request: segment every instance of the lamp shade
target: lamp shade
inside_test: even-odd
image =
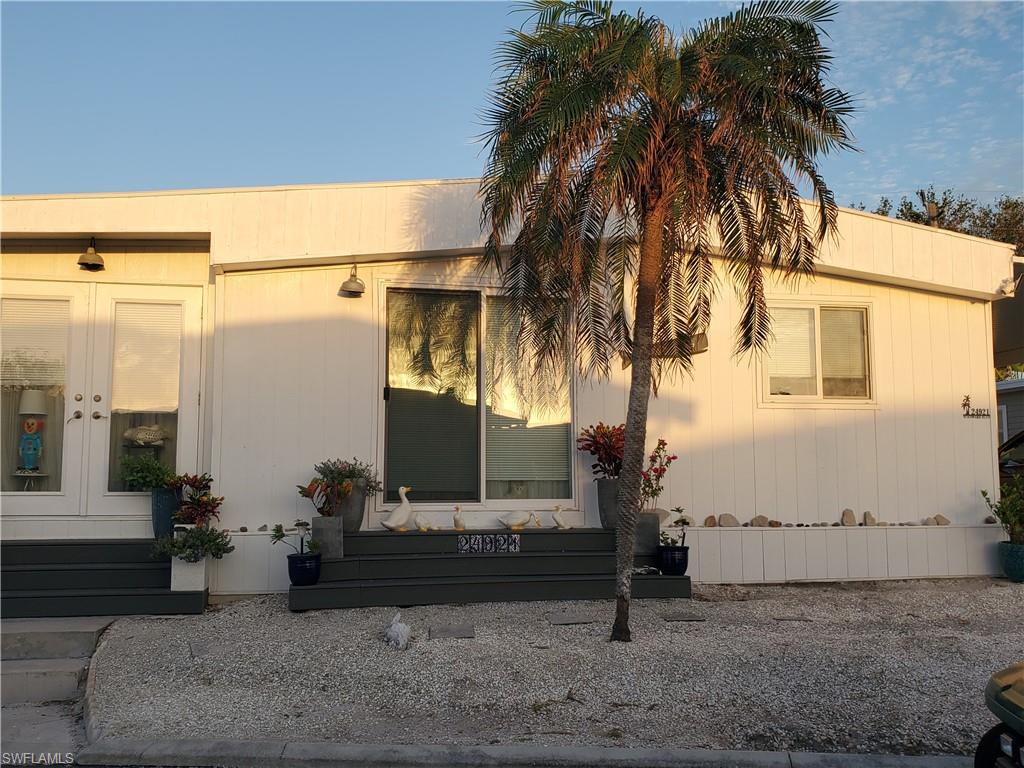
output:
[[[353,265],[349,278],[344,281],[338,292],[339,296],[357,297],[362,295],[365,291],[365,284],[357,275],[356,266]]]
[[[47,414],[47,409],[46,396],[43,390],[27,389],[22,391],[19,404],[19,415],[43,415]]]

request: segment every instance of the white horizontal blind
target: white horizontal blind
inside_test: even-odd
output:
[[[70,305],[67,300],[4,298],[1,305],[0,340],[2,347],[2,382],[5,387],[37,387],[64,386],[69,339]]]
[[[867,397],[867,363],[866,312],[862,309],[840,308],[822,308],[820,312],[822,372],[825,396]]]
[[[771,394],[813,395],[817,393],[816,376],[815,322],[814,309],[790,308],[771,308],[774,340],[768,355],[767,369],[769,373]]]
[[[114,330],[114,351],[112,379],[111,410],[116,413],[142,412],[153,413],[172,413],[178,410],[180,378],[180,362],[182,335],[182,307],[175,304],[152,304],[124,302],[116,304]]]

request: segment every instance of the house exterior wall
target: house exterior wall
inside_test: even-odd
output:
[[[662,384],[650,407],[649,442],[663,436],[680,459],[668,473],[661,507],[683,506],[699,523],[708,516],[731,512],[743,522],[758,514],[791,523],[836,522],[843,508],[874,512],[882,521],[910,523],[941,512],[954,523],[946,528],[691,529],[691,575],[700,582],[763,581],[962,575],[994,572],[989,544],[999,538],[998,528],[982,524],[987,513],[978,491],[995,488],[995,420],[963,419],[960,401],[969,394],[974,407],[995,410],[991,368],[991,327],[989,303],[838,278],[822,277],[798,285],[774,283],[769,292],[774,300],[867,306],[874,396],[871,403],[834,406],[763,403],[759,400],[760,361],[733,357],[733,331],[740,309],[730,290],[724,289],[714,309],[708,352],[695,358],[692,374]],[[368,288],[362,299],[338,298],[337,288],[347,275],[347,268],[310,268],[227,274],[219,278],[218,381],[212,470],[226,499],[222,523],[233,530],[309,517],[313,509],[294,487],[309,480],[313,462],[331,456],[354,456],[382,464],[383,296],[387,286],[460,287],[497,283],[476,277],[473,261],[448,259],[429,262],[365,265],[359,271]],[[216,591],[247,592],[286,587],[287,581],[263,539],[249,535],[233,556],[217,564]],[[628,371],[617,367],[608,381],[576,381],[573,427],[624,420],[628,391]],[[576,524],[598,525],[596,495],[585,457],[575,456]],[[494,526],[501,504],[486,508],[463,505],[471,527]],[[375,527],[386,504],[375,498],[364,525]],[[432,513],[437,524],[451,525],[449,508]],[[255,573],[266,573],[267,583],[252,582]]]
[[[1011,437],[1024,430],[1024,388],[1002,391],[998,391],[997,396],[998,404],[1005,407],[1007,431],[1007,438]]]

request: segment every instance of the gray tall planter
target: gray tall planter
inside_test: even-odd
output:
[[[600,478],[595,481],[597,485],[599,514],[602,527],[609,530],[617,528],[618,514],[618,494],[619,482],[618,478]]]
[[[344,522],[343,527],[345,533],[355,533],[360,530],[365,509],[366,493],[366,479],[353,480],[353,488],[351,493],[341,502],[340,507],[336,515],[341,517]]]
[[[343,557],[344,545],[344,519],[339,515],[329,517],[317,515],[312,518],[312,537],[319,545],[319,551],[323,559],[335,559]]]

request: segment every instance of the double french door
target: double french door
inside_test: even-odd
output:
[[[195,472],[198,464],[202,288],[189,287],[19,280],[6,280],[0,292],[0,409],[2,512],[4,517],[145,518],[149,513],[149,495],[142,478],[158,464],[175,473]]]

